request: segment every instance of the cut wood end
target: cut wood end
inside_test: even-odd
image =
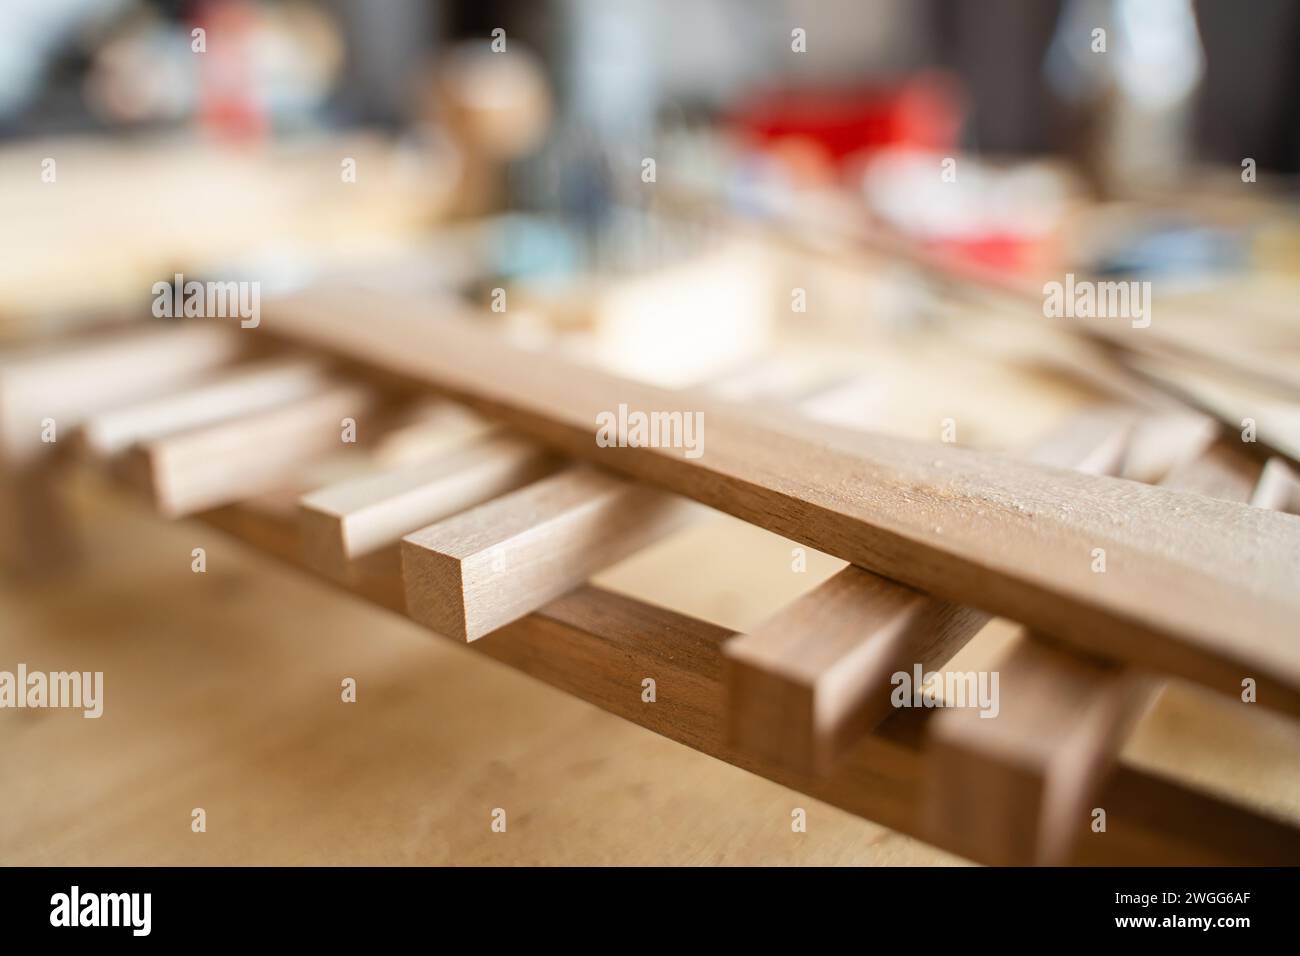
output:
[[[185,517],[185,513],[168,487],[156,460],[158,450],[147,445],[138,445],[130,449],[120,457],[113,470],[126,485],[150,501],[158,513],[169,518]]]
[[[723,644],[725,685],[729,697],[727,706],[729,742],[745,754],[770,760],[803,773],[822,773],[829,767],[832,755],[817,746],[813,687],[771,672],[762,659],[751,660],[743,650],[732,647],[745,639],[742,635]]]
[[[297,513],[301,556],[306,564],[313,570],[337,581],[347,581],[349,566],[346,542],[346,528],[341,516],[328,510],[314,506],[307,497],[298,502]]]
[[[462,564],[460,559],[441,553],[429,546],[427,532],[433,529],[426,529],[403,539],[401,543],[401,562],[408,614],[418,623],[452,639],[469,642],[483,636],[486,631],[472,631],[468,625]]]

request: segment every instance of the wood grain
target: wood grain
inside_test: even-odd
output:
[[[926,673],[941,667],[990,620],[987,613],[930,597],[851,565],[785,608],[752,633],[739,636],[726,645],[730,725],[733,744],[807,772],[826,773],[857,737],[874,727],[891,712],[891,675],[919,664]],[[1120,467],[1139,415],[1125,408],[1105,406],[1072,416],[1037,441],[1025,457],[1042,464],[1106,474]]]
[[[235,359],[251,341],[228,328],[208,323],[166,325],[141,323],[136,327],[68,342],[33,345],[0,354],[0,458],[12,465],[27,462],[50,450],[42,441],[43,419],[54,419],[58,441],[71,437],[73,428],[91,415],[113,405],[154,396],[189,384],[194,378]]]
[[[591,575],[681,526],[693,509],[687,501],[578,465],[416,532],[402,539],[402,569],[409,611],[415,620],[446,636],[471,641],[525,615],[586,581]]]
[[[1267,704],[1300,714],[1300,597],[1293,583],[1300,575],[1300,519],[1117,479],[1052,470],[996,455],[833,428],[755,420],[753,415],[702,396],[639,385],[556,356],[512,346],[491,330],[396,297],[329,290],[281,300],[264,309],[263,331],[333,350],[442,390],[561,450],[672,490],[942,598],[1008,616],[1087,650],[1185,676],[1223,692],[1236,691],[1242,673],[1257,674]],[[622,404],[640,411],[704,412],[707,427],[704,455],[692,460],[679,448],[599,447],[594,440],[600,415]],[[1106,550],[1109,572],[1091,571],[1094,548]]]
[[[325,390],[331,380],[322,364],[312,359],[272,359],[231,368],[192,387],[176,389],[159,396],[92,414],[81,425],[77,433],[78,448],[92,457],[109,457],[121,453],[135,443],[241,416],[295,401]]]
[[[402,536],[533,481],[556,469],[559,460],[537,444],[502,436],[405,466],[393,468],[320,489],[302,497],[300,504],[301,527],[307,563],[327,575],[345,576],[353,560],[390,546],[395,548]]]
[[[944,707],[928,724],[927,758],[930,774],[927,790],[929,825],[943,844],[968,855],[1003,865],[1059,865],[1068,860],[1080,820],[1087,820],[1102,781],[1113,765],[1128,729],[1150,699],[1148,685],[1115,666],[1094,661],[1046,645],[1023,632],[1012,650],[993,666],[999,677],[999,711],[990,719],[972,708]]]
[[[343,418],[352,418],[358,421],[358,437],[364,437],[365,417],[377,408],[379,399],[367,386],[340,385],[295,403],[138,444],[124,456],[123,475],[150,496],[161,513],[175,518],[272,490],[303,461],[348,446],[342,442]]]

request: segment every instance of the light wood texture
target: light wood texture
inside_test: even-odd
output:
[[[54,419],[57,442],[71,438],[74,428],[92,414],[118,403],[142,399],[187,385],[199,376],[234,359],[251,340],[214,323],[199,322],[183,325],[146,324],[83,340],[27,347],[0,354],[0,456],[12,466],[27,462],[51,449],[42,439],[43,419]]]
[[[504,437],[481,442],[420,462],[347,481],[312,492],[301,499],[300,508],[303,541],[308,563],[326,575],[345,576],[353,560],[391,545],[394,549],[402,536],[515,489],[554,470],[559,461],[535,443]]]
[[[1140,422],[1139,413],[1121,406],[1103,406],[1073,415],[1041,437],[1024,453],[1025,460],[1041,465],[1097,475],[1114,475],[1124,462],[1131,439]]]
[[[1242,673],[1258,674],[1267,704],[1300,714],[1300,663],[1296,623],[1300,618],[1300,519],[1105,477],[1062,472],[970,450],[863,434],[825,426],[755,423],[751,415],[696,395],[642,386],[567,361],[509,345],[491,330],[400,299],[332,290],[269,303],[261,329],[341,352],[447,392],[547,443],[692,498],[945,599],[1012,617],[1063,640],[1105,655],[1179,674],[1224,692],[1235,691]],[[594,440],[599,415],[623,403],[636,410],[705,412],[705,455],[692,460],[675,448],[599,447]],[[1096,575],[1091,569],[1093,548],[1106,549],[1109,573]]]
[[[942,664],[989,620],[985,613],[934,599],[852,565],[787,607],[754,632],[731,640],[725,645],[729,719],[733,744],[742,750],[805,772],[827,773],[854,741],[890,714],[890,675],[919,661],[929,670]]]
[[[356,419],[358,439],[364,437],[365,417],[377,408],[378,399],[367,386],[340,385],[314,396],[269,410],[139,444],[125,455],[123,474],[151,496],[161,514],[175,517],[214,507],[272,489],[305,460],[348,447],[343,441],[343,418]]]
[[[1124,735],[1148,699],[1148,688],[1113,665],[1103,665],[1046,645],[1024,633],[1006,657],[995,666],[999,677],[999,709],[992,718],[971,707],[943,707],[929,723],[927,747],[929,824],[941,843],[969,856],[1003,865],[1061,864],[1068,860],[1081,821],[1087,821],[1102,780],[1115,761]]]
[[[1201,456],[1173,469],[1161,482],[1166,487],[1230,501],[1243,502],[1248,501],[1261,476],[1263,465],[1258,459],[1225,440],[1214,444]]]
[[[1157,483],[1176,468],[1198,457],[1218,436],[1220,429],[1218,423],[1209,417],[1193,413],[1166,413],[1146,416],[1137,425],[1127,443],[1122,469],[1118,472],[1121,477],[1148,483]]]
[[[402,541],[402,570],[410,613],[417,621],[446,636],[471,642],[578,586],[599,571],[683,525],[693,510],[690,503],[583,466],[576,466],[406,536]]]
[[[851,565],[785,608],[753,632],[729,641],[725,647],[732,741],[736,746],[801,770],[826,773],[857,737],[874,727],[891,712],[891,675],[919,664],[925,673],[939,668],[989,621],[987,613],[936,599]],[[1070,417],[1039,440],[1025,457],[1038,463],[1102,474],[1115,471],[1124,459],[1127,440],[1138,421],[1136,413],[1119,407],[1103,407]]]
[[[82,423],[77,435],[78,444],[85,453],[97,457],[109,457],[121,453],[135,443],[241,416],[295,401],[325,390],[331,381],[321,363],[307,359],[272,359],[234,368],[193,387],[174,390],[158,397],[93,414]]]

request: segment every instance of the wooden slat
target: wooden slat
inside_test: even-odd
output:
[[[825,773],[858,737],[890,714],[891,675],[919,664],[927,673],[941,667],[990,620],[986,613],[930,597],[851,565],[783,610],[752,633],[735,638],[726,645],[730,727],[734,745],[801,770]],[[1036,443],[1026,456],[1039,463],[1105,473],[1119,468],[1138,416],[1128,409],[1107,407],[1072,416]]]
[[[733,743],[742,750],[806,772],[827,773],[854,742],[890,714],[890,675],[921,660],[928,670],[943,664],[990,619],[984,612],[937,600],[851,565],[788,606],[756,630],[726,643],[729,718]]]
[[[335,350],[449,393],[548,444],[692,498],[947,600],[998,613],[1097,653],[1186,676],[1223,692],[1236,692],[1242,672],[1257,675],[1268,704],[1300,714],[1300,665],[1296,621],[1300,619],[1300,519],[1106,477],[1062,472],[989,454],[815,425],[754,421],[750,414],[700,396],[636,384],[565,359],[512,346],[491,330],[396,297],[331,290],[281,300],[264,309],[263,330]],[[639,411],[705,413],[704,455],[690,459],[681,448],[600,447],[595,440],[600,415],[622,404]],[[1108,574],[1091,571],[1094,548],[1107,551]]]
[[[218,506],[275,489],[292,470],[310,458],[347,447],[342,440],[342,419],[357,419],[359,437],[364,437],[365,417],[377,407],[376,395],[365,386],[344,385],[284,406],[136,445],[124,457],[123,476],[150,495],[161,513],[175,517]]]
[[[417,621],[446,636],[471,641],[521,617],[588,580],[590,576],[683,524],[693,507],[687,501],[578,465],[409,535],[402,540],[402,562],[409,612]]]
[[[1071,416],[1037,440],[1024,455],[1024,460],[1048,467],[1066,469],[1094,475],[1115,475],[1125,460],[1129,442],[1140,422],[1140,413],[1122,406],[1102,406]]]
[[[1257,459],[1224,440],[1211,446],[1200,458],[1194,459],[1174,469],[1160,482],[1166,487],[1229,501],[1244,502],[1249,499],[1261,476],[1263,464]]]
[[[322,364],[310,359],[273,359],[239,367],[192,387],[178,389],[160,396],[93,414],[84,421],[78,432],[78,443],[84,452],[97,457],[109,457],[123,452],[134,443],[219,422],[298,400],[324,390],[331,382]]]
[[[995,664],[999,687],[998,713],[987,719],[977,709],[946,707],[930,721],[928,806],[932,815],[929,825],[943,844],[962,854],[1002,865],[1060,864],[1068,858],[1079,820],[1086,817],[1103,778],[1114,763],[1126,732],[1149,698],[1148,687],[1114,665],[1103,664],[1048,646],[1023,633],[1006,657]]]
[[[535,443],[502,436],[433,458],[333,485],[304,496],[300,503],[303,540],[308,564],[328,575],[345,576],[353,560],[388,546],[395,548],[402,536],[515,489],[554,470],[559,461]]]
[[[41,440],[43,419],[54,419],[59,442],[71,437],[74,428],[88,416],[114,404],[147,398],[191,383],[200,376],[236,358],[251,340],[217,324],[200,323],[176,326],[152,324],[83,341],[23,349],[0,356],[0,458],[14,465],[32,460],[50,449]]]

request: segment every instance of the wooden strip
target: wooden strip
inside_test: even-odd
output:
[[[157,508],[164,514],[175,518],[272,490],[307,459],[347,447],[342,440],[343,418],[356,419],[359,433],[363,428],[362,420],[377,407],[376,395],[364,386],[344,385],[284,406],[194,430],[141,443],[124,455],[123,476],[152,496]]]
[[[936,599],[851,565],[789,606],[752,633],[737,637],[726,645],[731,740],[738,747],[806,772],[826,773],[852,743],[891,713],[891,676],[900,671],[911,674],[914,664],[929,672],[941,667],[989,621],[987,613]],[[1119,468],[1138,415],[1126,409],[1106,407],[1073,416],[1038,441],[1027,456],[1039,463],[1103,473]]]
[[[411,617],[441,634],[470,642],[528,613],[586,581],[592,575],[682,525],[691,507],[687,502],[585,467],[574,467],[407,536],[402,542],[402,566]]]
[[[989,621],[986,613],[940,601],[851,565],[788,606],[755,631],[728,642],[725,651],[730,724],[733,743],[741,749],[806,772],[828,773],[851,744],[890,714],[890,675],[901,669],[910,672],[913,661],[924,661],[927,670],[943,664]]]
[[[331,381],[321,363],[305,359],[270,360],[236,368],[199,385],[91,415],[80,427],[78,441],[82,451],[94,457],[108,457],[121,453],[134,443],[235,418],[297,400],[325,390]]]
[[[1162,482],[1164,477],[1180,466],[1199,457],[1215,440],[1220,431],[1218,423],[1207,416],[1188,412],[1175,412],[1146,416],[1137,425],[1127,444],[1123,465],[1118,473],[1123,478],[1150,483]]]
[[[114,404],[146,398],[188,384],[202,374],[233,360],[250,340],[216,324],[159,325],[155,323],[128,331],[117,331],[84,341],[64,342],[6,353],[0,359],[0,458],[13,465],[29,461],[49,450],[42,440],[45,419],[55,422],[57,438],[71,435],[73,428],[91,415]]]
[[[395,297],[330,290],[279,301],[265,311],[261,329],[339,351],[447,392],[548,444],[694,499],[944,599],[1011,617],[1087,650],[1182,675],[1223,692],[1235,692],[1243,672],[1258,676],[1268,704],[1300,714],[1300,593],[1300,519],[1106,477],[1063,472],[948,445],[934,445],[805,423],[755,422],[748,413],[696,395],[644,386],[587,368],[559,356],[538,354],[509,344],[489,329]],[[703,413],[707,431],[701,457],[688,457],[686,448],[602,446],[594,440],[603,417],[622,405],[633,411]],[[1109,573],[1092,572],[1093,552],[1106,551]]]
[[[479,443],[454,452],[321,489],[303,497],[300,503],[301,526],[307,564],[331,576],[346,576],[352,560],[390,546],[395,547],[403,535],[511,491],[554,470],[559,460],[538,445],[518,439],[504,437]]]
[[[1125,734],[1149,698],[1147,687],[1117,667],[1079,657],[1023,635],[992,673],[998,675],[997,709],[989,719],[976,708],[945,707],[929,723],[928,763],[931,769],[927,793],[931,830],[961,854],[1003,865],[1058,865],[1068,858],[1079,820],[1087,816],[1101,781],[1114,763]]]
[[[1263,465],[1258,459],[1244,452],[1226,441],[1219,441],[1210,447],[1202,456],[1174,469],[1160,482],[1166,487],[1229,501],[1244,502],[1249,499],[1261,476]]]

